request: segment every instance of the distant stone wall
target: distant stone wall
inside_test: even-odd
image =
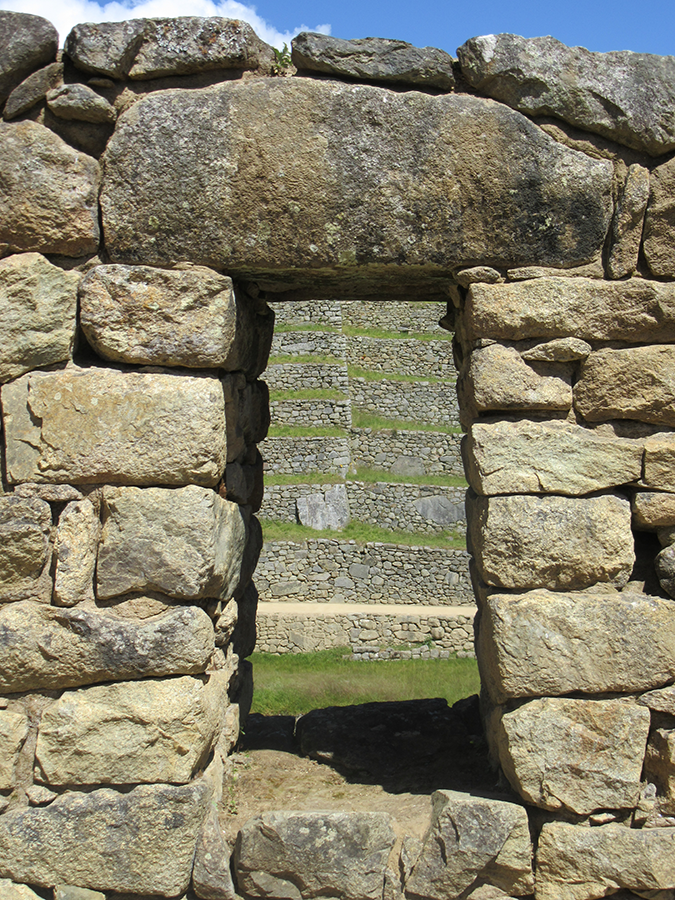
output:
[[[358,468],[375,468],[387,471],[413,474],[435,475],[439,474],[464,477],[464,472],[460,449],[462,435],[389,429],[380,431],[367,429],[351,428],[350,441],[352,467]]]
[[[286,302],[272,300],[271,305],[274,310],[277,325],[285,326],[300,325],[309,323],[315,325],[325,325],[341,329],[343,322],[343,315],[344,303],[336,300],[318,300]]]
[[[438,302],[413,302],[399,301],[395,303],[385,301],[389,299],[385,296],[381,301],[341,301],[342,319],[344,324],[355,328],[370,329],[374,327],[386,331],[395,331],[403,333],[433,333],[441,330],[438,325],[439,320],[446,314],[446,304]]]
[[[351,461],[349,439],[345,437],[268,437],[260,445],[259,449],[263,457],[265,472],[270,474],[289,475],[312,473],[325,473],[347,475]]]
[[[318,428],[335,427],[347,430],[351,427],[351,402],[347,399],[341,400],[319,399],[282,399],[270,401],[270,409],[271,419],[275,425],[280,425]]]
[[[346,355],[346,337],[342,333],[322,331],[289,331],[285,332],[275,332],[272,343],[271,354],[275,355],[306,356],[311,354],[329,356],[339,359],[344,359]]]
[[[349,388],[347,370],[346,366],[331,365],[290,363],[291,364],[272,364],[265,371],[265,379],[270,391],[311,390],[338,390],[347,394]]]
[[[415,377],[421,381],[431,377],[448,378],[455,381],[456,373],[452,352],[452,344],[451,340],[384,339],[350,334],[347,338],[347,360],[350,365],[377,372],[401,374]]]
[[[459,412],[454,382],[432,383],[412,383],[389,380],[368,381],[362,378],[354,378],[350,380],[351,399],[354,407],[386,418],[408,420],[450,426],[459,426]]]
[[[310,539],[301,542],[265,541],[254,579],[262,602],[284,599],[317,603],[330,602],[354,602],[378,604],[400,604],[442,606],[475,606],[468,567],[469,553],[458,549],[431,548],[379,543],[359,544],[338,537]]]

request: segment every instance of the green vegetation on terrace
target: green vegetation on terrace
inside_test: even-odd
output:
[[[265,485],[271,485],[315,484],[327,484],[344,483],[345,479],[341,474],[313,472],[307,473],[288,475],[283,475],[265,474]]]
[[[304,323],[300,324],[277,324],[274,329],[275,333],[302,332],[318,332],[341,333],[339,328],[333,326],[311,323]]]
[[[413,420],[404,420],[390,419],[374,415],[357,407],[352,406],[352,427],[357,428],[369,428],[374,431],[380,431],[391,430],[395,432],[403,430],[421,432],[431,432],[447,434],[462,434],[462,429],[457,426],[449,426],[423,423]]]
[[[328,355],[322,355],[318,354],[306,355],[277,354],[269,357],[268,366],[281,364],[280,365],[292,364],[295,365],[334,365],[342,367],[345,363],[344,360]]]
[[[352,540],[359,544],[374,543],[385,543],[401,545],[453,549],[466,549],[466,537],[464,533],[451,531],[441,534],[424,534],[388,529],[352,520],[342,531],[326,530],[317,530],[295,523],[287,523],[261,518],[264,541],[283,541],[300,542],[313,539],[329,539],[345,542]]]
[[[318,708],[376,702],[444,697],[450,705],[481,690],[476,660],[470,659],[364,661],[350,659],[348,647],[310,653],[276,655],[265,653],[254,653],[251,658],[255,675],[255,687],[252,711],[268,715],[299,715]]]
[[[452,341],[453,334],[442,329],[437,332],[405,333],[398,331],[390,331],[382,329],[370,328],[363,328],[347,325],[343,325],[342,332],[348,336],[360,336],[391,340],[412,339],[425,342],[435,340]]]
[[[363,468],[358,468],[355,475],[350,474],[347,479],[369,483],[379,482],[454,487],[469,487],[466,481],[462,476],[442,475],[401,475],[387,471]]]
[[[299,426],[271,425],[268,431],[268,437],[346,437],[346,430],[338,427],[321,427]]]
[[[347,395],[340,391],[335,389],[296,389],[270,392],[270,402],[275,401],[312,399],[323,400],[348,400]]]
[[[348,375],[352,378],[362,378],[369,382],[380,381],[390,381],[423,384],[424,383],[446,383],[453,388],[456,382],[456,377],[447,378],[443,378],[427,375],[423,377],[400,373],[382,372],[348,365]]]

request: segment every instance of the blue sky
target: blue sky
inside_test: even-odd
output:
[[[84,21],[108,21],[141,16],[220,15],[247,19],[264,39],[279,46],[300,29],[319,30],[344,38],[373,36],[399,38],[420,46],[436,46],[454,54],[457,47],[471,36],[511,31],[528,37],[551,34],[568,45],[581,45],[598,52],[623,49],[675,56],[675,0],[644,0],[640,3],[617,0],[531,0],[476,0],[462,4],[436,0],[283,0],[258,0],[254,3],[225,0],[128,0],[99,3],[94,0],[0,0],[0,7],[43,15],[55,23],[63,39],[72,25]]]

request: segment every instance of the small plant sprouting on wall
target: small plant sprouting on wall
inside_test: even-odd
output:
[[[292,64],[290,50],[285,42],[281,50],[272,47],[274,53],[275,61],[273,65],[273,71],[275,75],[285,75],[290,68]]]

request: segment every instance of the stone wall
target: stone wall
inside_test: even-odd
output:
[[[343,322],[343,314],[344,304],[339,301],[314,299],[309,301],[281,302],[274,302],[272,297],[271,305],[275,312],[275,322],[281,327],[307,324],[320,325],[341,329]]]
[[[351,425],[351,402],[347,399],[281,399],[270,401],[270,412],[275,425],[283,425],[307,428],[341,428],[347,430]]]
[[[297,543],[279,541],[265,542],[256,571],[256,584],[262,601],[275,601],[281,598],[318,603],[335,602],[445,606],[475,606],[468,568],[469,555],[466,551],[442,548],[412,547],[397,544],[371,543],[364,545],[337,537],[333,539],[318,538]]]
[[[438,432],[422,432],[389,429],[379,430],[351,428],[350,437],[351,459],[353,468],[376,468],[396,474],[436,475],[465,476],[460,454],[461,434],[446,434]]]
[[[395,339],[385,339],[359,335],[348,335],[347,340],[347,360],[350,365],[376,372],[400,374],[416,377],[420,381],[433,377],[455,380],[456,372],[452,354],[452,344],[450,340]],[[373,319],[374,323],[380,324],[379,319]]]
[[[265,370],[265,379],[270,391],[327,390],[336,390],[348,394],[348,378],[346,366],[296,363],[297,364],[272,364]]]
[[[347,437],[267,437],[260,447],[264,460],[265,472],[275,475],[297,475],[311,473],[319,473],[347,475],[350,467],[350,443]]]
[[[388,298],[384,297],[378,301],[342,301],[342,322],[346,325],[355,328],[372,329],[375,321],[379,329],[404,333],[432,333],[438,329],[438,322],[446,314],[446,304],[435,302],[409,302],[401,300],[394,304],[386,302]]]
[[[273,355],[306,356],[312,354],[330,356],[340,359],[346,358],[346,337],[341,333],[322,331],[284,331],[275,333],[271,351]]]
[[[448,426],[459,427],[459,415],[456,402],[454,381],[436,383],[416,382],[412,383],[385,379],[372,381],[357,377],[350,379],[351,399],[353,406],[370,413],[391,419],[396,419]]]

